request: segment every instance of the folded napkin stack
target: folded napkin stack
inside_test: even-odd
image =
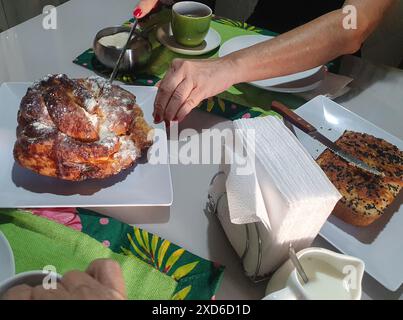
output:
[[[247,276],[261,276],[271,273],[288,258],[288,249],[290,242],[298,250],[308,247],[317,235],[341,196],[324,173],[297,139],[278,117],[267,117],[234,121],[235,136],[247,143],[253,143],[250,132],[254,132],[255,147],[248,149],[248,154],[254,165],[254,169],[246,175],[241,173],[238,162],[221,165],[222,175],[218,176],[211,188],[210,193],[217,204],[217,214],[230,241],[240,257],[242,257]],[[228,158],[233,149],[226,146],[224,156]]]

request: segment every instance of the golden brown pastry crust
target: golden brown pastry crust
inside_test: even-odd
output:
[[[87,179],[101,179],[114,175],[131,166],[152,145],[152,130],[144,120],[142,111],[136,103],[136,97],[129,92],[117,86],[109,84],[106,80],[96,77],[73,80],[64,75],[49,76],[30,87],[21,102],[18,118],[17,139],[14,149],[14,156],[17,162],[24,167],[43,175],[68,180],[79,181]]]
[[[317,160],[318,163],[333,183],[343,196],[333,213],[341,219],[350,224],[358,226],[366,226],[378,219],[397,196],[403,186],[403,152],[393,145],[382,139],[366,134],[346,131],[339,139],[336,143],[343,150],[373,167],[384,173],[385,177],[379,177],[368,173],[350,164],[329,150],[325,150]]]

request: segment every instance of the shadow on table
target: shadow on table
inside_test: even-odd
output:
[[[365,273],[364,276],[362,284],[362,288],[363,292],[367,294],[369,298],[376,300],[398,300],[402,298],[403,296],[403,285],[401,286],[400,287],[397,291],[393,292],[389,290],[384,287],[367,273]]]
[[[125,180],[130,173],[134,170],[135,166],[123,171],[119,174],[110,178],[99,180],[94,179],[90,180],[77,182],[71,181],[66,181],[50,177],[42,176],[22,167],[18,164],[14,163],[12,171],[12,180],[16,186],[35,193],[44,194],[51,194],[65,196],[79,195],[86,196],[90,196],[95,194],[101,190],[112,186]]]
[[[169,222],[170,218],[170,207],[160,206],[145,206],[143,207],[117,207],[85,208],[101,214],[106,215],[130,225],[163,224]]]
[[[397,213],[400,207],[403,203],[403,192],[401,192],[395,200],[385,211],[381,218],[380,218],[370,225],[366,227],[357,227],[346,223],[335,216],[331,216],[329,219],[330,222],[335,225],[342,230],[346,232],[359,241],[365,244],[369,244],[373,243],[389,222],[393,215]]]
[[[213,127],[227,126],[231,121],[227,119],[214,114],[196,109],[194,109],[179,125],[179,133],[186,129],[193,129],[199,134],[205,129],[209,129]],[[169,132],[168,135],[169,138]]]
[[[354,79],[352,83],[348,86],[352,89],[348,93],[337,99],[337,103],[343,104],[343,102],[351,100],[354,97],[358,95],[363,91],[368,90],[373,83],[379,82],[386,78],[388,74],[388,70],[387,67],[376,66],[368,61],[359,58],[354,56],[345,56],[342,60],[342,64],[340,70],[340,74],[348,76]]]

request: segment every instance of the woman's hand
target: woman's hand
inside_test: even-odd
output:
[[[224,58],[219,59],[203,60],[189,60],[175,59],[163,80],[159,83],[159,88],[154,107],[154,119],[155,123],[159,123],[163,121],[182,121],[191,110],[199,105],[202,100],[216,95],[226,90],[235,83],[235,69],[230,59]]]
[[[133,15],[138,19],[140,19],[147,15],[157,4],[160,1],[158,0],[140,0],[139,4],[137,6],[134,10]]]
[[[9,290],[1,299],[10,300],[122,300],[126,299],[125,286],[122,273],[119,264],[113,260],[99,259],[91,263],[86,272],[74,271],[70,271],[64,275],[60,283],[57,283],[57,289],[45,289],[43,286],[31,287],[27,285],[20,285]]]

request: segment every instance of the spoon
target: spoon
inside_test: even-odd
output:
[[[292,243],[290,243],[289,248],[289,256],[291,260],[298,273],[306,285],[309,281],[309,280],[298,258],[293,247]]]

